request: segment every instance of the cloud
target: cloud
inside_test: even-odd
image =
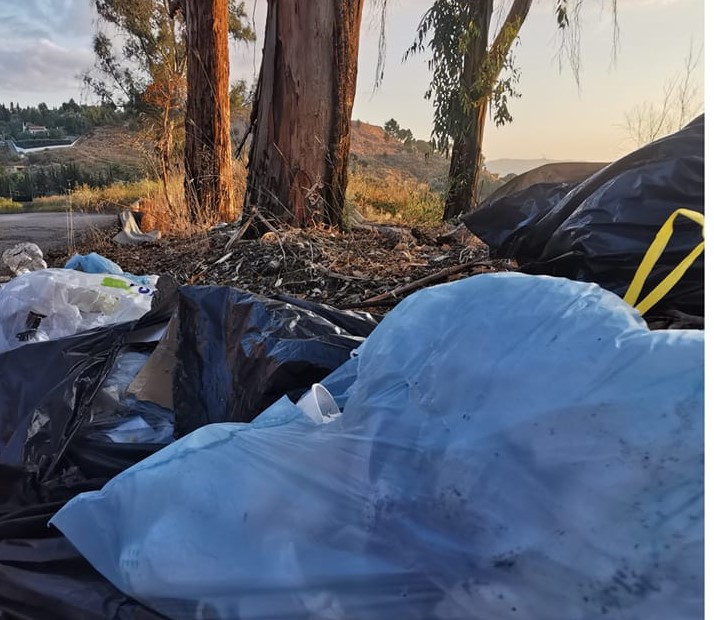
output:
[[[8,13],[0,13],[0,33],[2,40],[13,39],[18,39],[23,40],[27,39],[48,38],[52,35],[42,21],[37,21],[27,20],[23,15]]]
[[[57,90],[79,89],[78,75],[92,65],[93,57],[91,50],[82,48],[63,47],[47,39],[25,41],[23,45],[0,43],[0,81],[3,85],[3,97],[7,92],[22,93],[45,93]]]
[[[17,38],[35,37],[39,31],[48,39],[75,37],[88,37],[92,34],[94,13],[91,4],[88,0],[23,0],[0,11],[0,31],[12,35]]]
[[[87,0],[65,0],[59,3],[63,5],[61,10],[55,13],[55,19],[54,23],[58,29],[58,31],[68,35],[79,37],[89,37],[93,34],[94,30],[93,22],[96,17],[92,4]]]
[[[53,99],[69,92],[80,94],[81,85],[78,76],[93,65],[94,58],[91,49],[91,37],[93,33],[93,9],[89,0],[18,0],[12,3],[3,1],[0,10],[0,82],[2,89],[0,96],[4,99],[11,96],[27,100]]]

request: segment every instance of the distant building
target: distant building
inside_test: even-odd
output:
[[[48,134],[49,132],[45,126],[32,124],[27,124],[23,122],[23,132],[33,134],[31,135]]]

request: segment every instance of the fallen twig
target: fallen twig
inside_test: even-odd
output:
[[[281,235],[281,232],[268,220],[261,214],[255,210],[254,214],[260,221],[262,223],[272,232],[279,236]]]
[[[278,243],[282,253],[283,257],[283,261],[287,261],[287,255],[286,255],[282,239],[282,233],[270,222],[261,214],[256,210],[255,215],[260,221],[264,225],[272,232],[276,235],[276,239]]]
[[[249,216],[241,226],[238,231],[231,236],[225,247],[226,250],[228,250],[237,242],[242,239],[248,229],[252,223],[257,213],[255,206]]]
[[[379,301],[373,302],[360,302],[340,304],[337,307],[338,309],[343,310],[359,309],[379,307],[390,307],[394,306],[402,300],[395,298],[393,299],[387,299]]]
[[[472,261],[467,263],[446,268],[438,272],[400,286],[392,290],[368,299],[361,303],[368,304],[393,299],[405,294],[419,289],[425,286],[442,280],[475,267],[491,267],[494,263],[483,261]]]

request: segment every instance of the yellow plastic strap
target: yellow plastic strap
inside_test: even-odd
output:
[[[680,215],[688,218],[699,224],[702,228],[702,236],[704,236],[704,215],[698,212],[687,209],[678,209],[672,213],[662,226],[645,255],[624,297],[625,301],[633,306],[643,315],[662,299],[676,284],[683,276],[687,270],[704,251],[704,241],[700,242],[649,294],[641,301],[637,302],[645,282],[667,245],[673,233],[674,221]]]

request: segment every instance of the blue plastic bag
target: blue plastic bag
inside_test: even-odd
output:
[[[76,254],[69,259],[63,268],[67,269],[71,269],[88,273],[96,273],[120,275],[139,285],[146,286],[155,286],[157,281],[158,277],[154,275],[150,275],[138,276],[130,273],[124,272],[118,264],[97,253],[93,252],[85,255]]]
[[[472,618],[491,620],[520,617],[535,620],[607,618],[692,619],[703,615],[703,333],[695,331],[650,332],[639,315],[613,294],[592,285],[554,278],[500,274],[479,276],[414,294],[390,313],[360,347],[358,357],[332,385],[343,387],[344,414],[331,423],[316,425],[288,400],[283,398],[249,424],[213,424],[197,430],[116,477],[101,491],[76,497],[51,520],[80,552],[119,589],[172,618]]]

